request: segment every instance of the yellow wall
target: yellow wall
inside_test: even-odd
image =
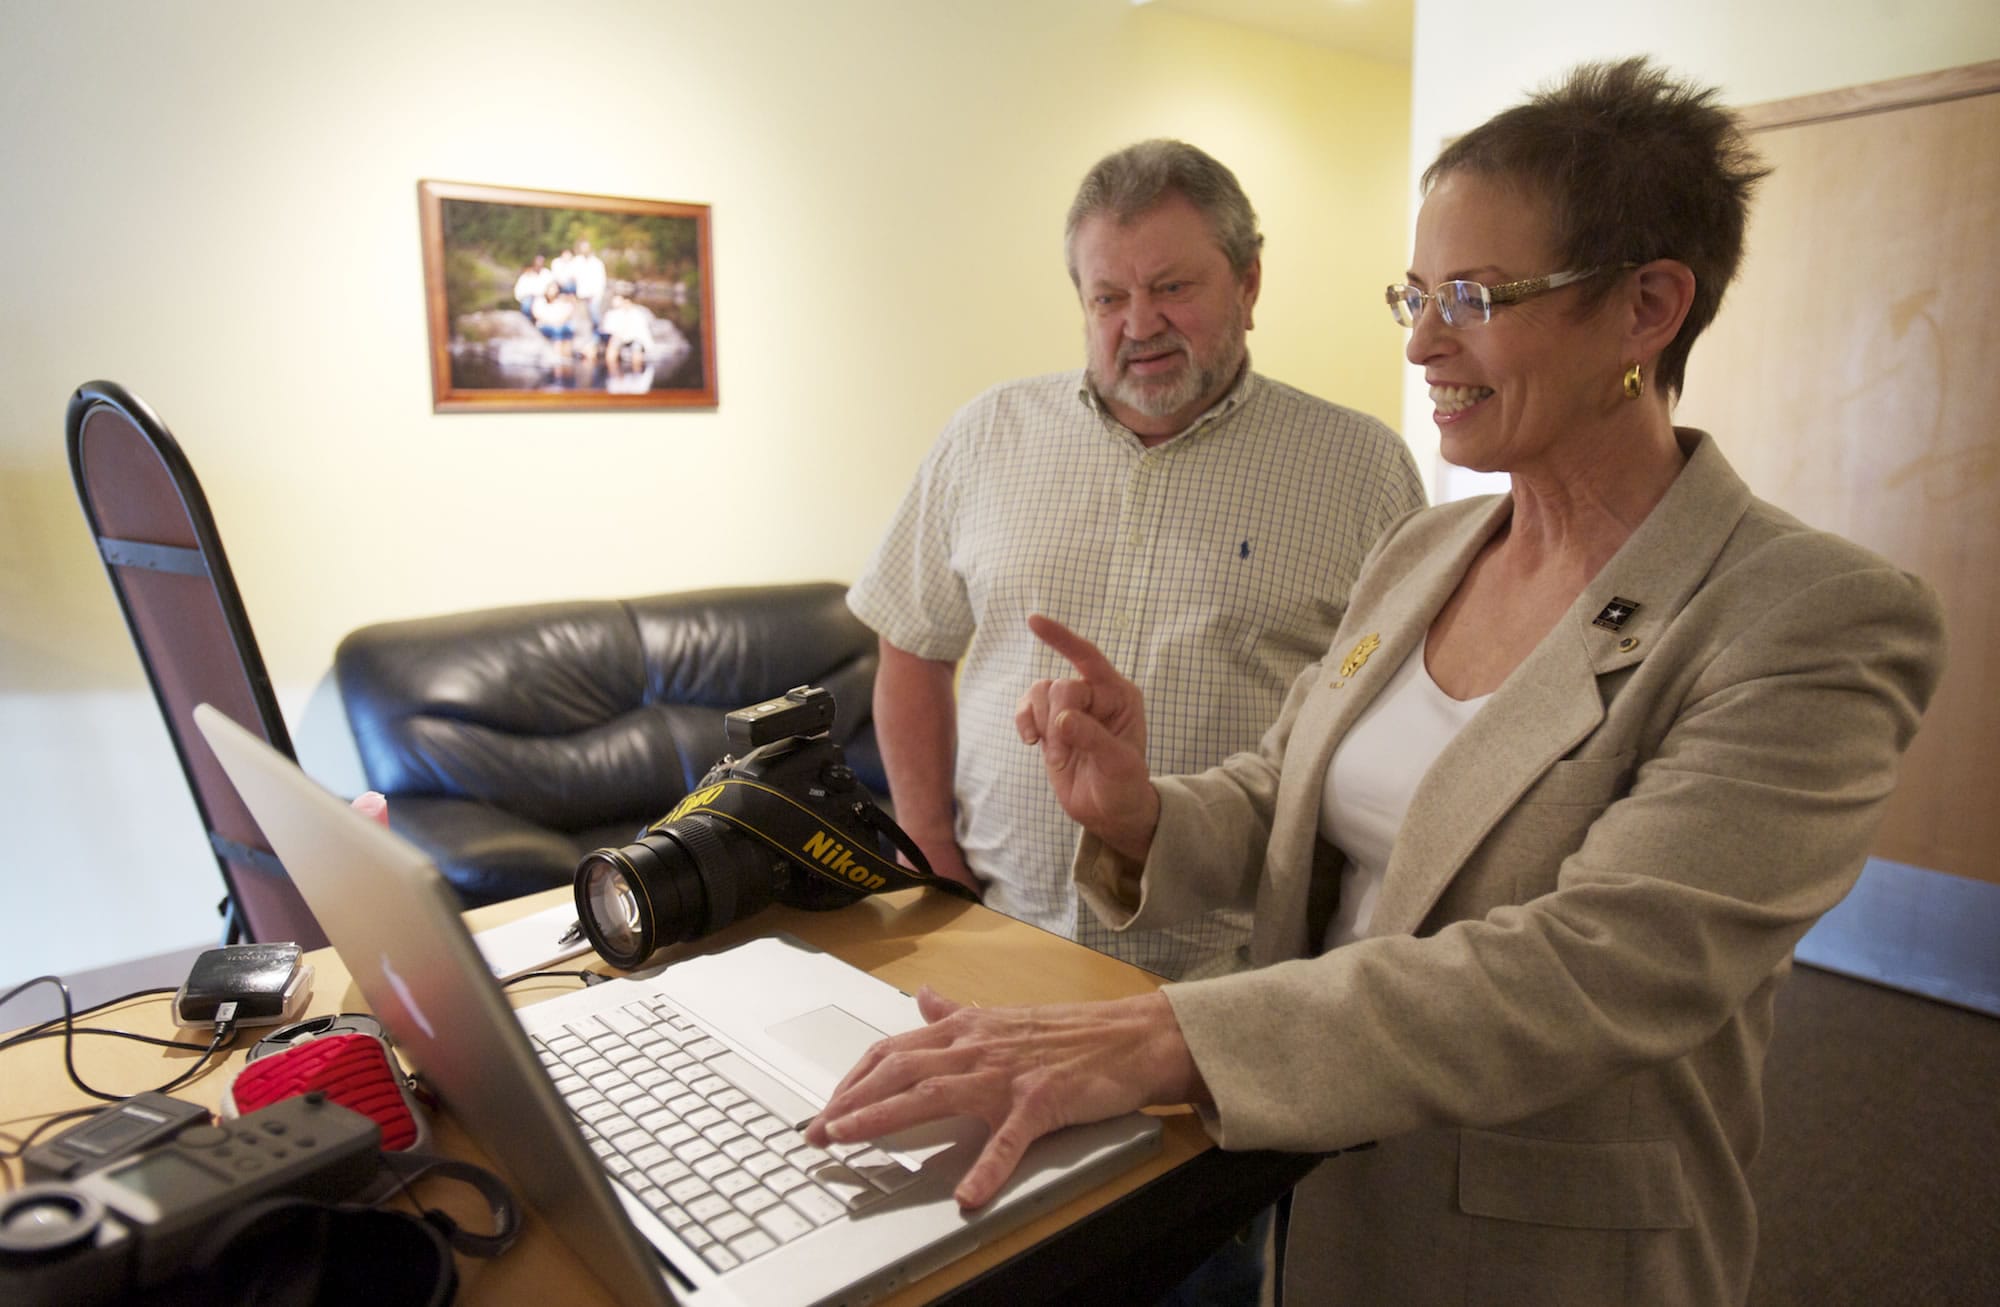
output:
[[[99,933],[0,961],[0,980],[186,944],[208,932],[216,877],[70,487],[60,428],[68,391],[92,377],[123,382],[173,427],[201,476],[282,699],[301,705],[343,633],[371,620],[542,599],[855,575],[933,434],[955,405],[999,378],[1076,364],[1080,326],[1060,256],[1061,217],[1078,176],[1101,153],[1147,135],[1181,135],[1233,165],[1261,213],[1269,241],[1253,356],[1266,372],[1392,419],[1401,397],[1400,339],[1378,308],[1379,287],[1405,259],[1408,71],[1113,0],[585,0],[568,4],[83,0],[57,5],[9,4],[0,49],[0,227],[12,328],[0,366],[0,776],[14,873],[0,879],[0,920],[55,923],[89,899]],[[712,204],[720,406],[692,413],[431,414],[414,185],[426,177]]]

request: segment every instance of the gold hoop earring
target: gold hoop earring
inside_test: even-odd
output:
[[[1623,375],[1623,392],[1628,399],[1636,400],[1643,395],[1643,378],[1640,363],[1634,362]]]

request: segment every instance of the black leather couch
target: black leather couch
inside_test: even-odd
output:
[[[860,779],[879,797],[888,794],[872,723],[872,688],[878,660],[876,636],[845,608],[843,584],[810,583],[702,591],[632,599],[535,604],[367,626],[345,637],[335,653],[335,674],[369,786],[388,796],[392,827],[431,853],[468,908],[570,883],[576,864],[590,849],[629,842],[645,825],[665,814],[727,750],[722,719],[729,712],[809,683],[830,689],[838,706],[832,735]]]

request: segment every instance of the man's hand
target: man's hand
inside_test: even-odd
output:
[[[1143,864],[1159,819],[1159,797],[1152,785],[1145,757],[1146,737],[1142,697],[1137,685],[1123,677],[1092,643],[1044,615],[1027,619],[1034,634],[1068,661],[1078,674],[1075,678],[1036,681],[1017,703],[1015,723],[1022,742],[1039,746],[1052,787],[1066,813],[1118,853]]]
[[[924,986],[916,996],[927,1026],[879,1042],[851,1069],[804,1135],[812,1145],[873,1139],[925,1122],[961,1115],[977,1117],[991,1128],[985,1147],[954,1193],[962,1208],[982,1207],[1004,1186],[1032,1141],[1063,1126],[1101,1120],[1147,1105],[1185,1102],[1205,1098],[1205,1090],[1166,996],[1157,993],[1107,1002],[993,1009],[956,1004]]]
[[[918,846],[924,854],[932,871],[939,877],[961,883],[977,893],[983,894],[983,886],[969,866],[957,841],[947,835],[942,841],[933,842],[917,839]],[[905,857],[899,856],[898,861],[915,870],[915,864]]]

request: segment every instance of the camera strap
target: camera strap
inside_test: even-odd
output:
[[[921,871],[926,886],[974,902],[980,901],[979,893],[962,883],[936,874],[918,845],[887,813],[872,804],[857,802],[853,813],[860,821],[891,841],[893,845]]]
[[[367,1301],[386,1307],[442,1307],[454,1298],[458,1282],[452,1251],[479,1258],[496,1257],[511,1245],[520,1231],[520,1210],[505,1185],[491,1171],[456,1159],[404,1151],[381,1154],[388,1194],[379,1182],[356,1200],[329,1202],[294,1196],[263,1199],[222,1217],[201,1239],[183,1273],[138,1300],[150,1307],[319,1307],[323,1304]],[[427,1175],[469,1183],[484,1198],[493,1218],[491,1234],[468,1231],[439,1209],[425,1209],[421,1217],[379,1206],[392,1193]]]
[[[860,825],[889,839],[916,867],[906,867],[873,848],[853,844],[851,835],[827,825],[822,816],[778,789],[741,777],[726,777],[699,788],[685,798],[654,827],[661,828],[694,814],[707,814],[757,838],[818,875],[849,890],[871,893],[913,888],[930,888],[977,900],[969,888],[935,874],[913,840],[889,816],[865,797],[849,804],[846,809]]]
[[[508,1249],[520,1232],[520,1212],[512,1194],[496,1174],[472,1163],[448,1157],[420,1153],[385,1151],[382,1155],[383,1170],[396,1177],[400,1188],[430,1175],[467,1184],[478,1191],[487,1204],[492,1220],[491,1233],[480,1234],[464,1229],[448,1215],[437,1209],[426,1210],[424,1219],[443,1235],[453,1249],[472,1257],[494,1258]]]

